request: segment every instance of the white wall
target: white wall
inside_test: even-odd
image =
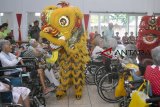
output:
[[[125,12],[160,12],[160,5],[159,7],[160,1],[158,0],[66,0],[72,5],[80,7],[83,12],[87,13],[90,11],[108,11]],[[49,5],[53,5],[57,4],[59,0],[1,0],[0,7],[0,11],[3,12],[24,12],[22,11],[29,12],[41,12],[41,11],[44,7]]]
[[[0,24],[6,23],[10,23],[8,27],[12,30],[13,28],[13,22],[12,17],[12,13],[4,13],[4,15],[2,16],[0,16],[1,23]]]
[[[103,11],[116,12],[148,12],[149,16],[150,15],[153,13],[160,13],[160,8],[159,3],[160,5],[160,0],[66,0],[72,5],[80,7],[81,10],[85,13],[89,13],[89,11],[98,11],[105,12]],[[28,19],[27,14],[29,12],[41,12],[44,7],[57,4],[59,0],[0,0],[1,1],[0,6],[0,12],[10,12],[12,13],[12,17],[11,18],[13,21],[13,26],[15,34],[16,37],[18,34],[16,31],[16,29],[18,29],[17,21],[16,17],[16,13],[21,13],[23,14],[22,19],[22,25],[21,27],[23,35],[23,40],[24,40],[28,39],[26,37],[28,22],[27,23]],[[17,40],[17,37],[16,38]]]
[[[35,16],[35,13],[34,12],[31,12],[27,13],[27,22],[28,26],[29,24],[33,25],[33,22],[36,20],[41,21],[40,18],[40,16]]]

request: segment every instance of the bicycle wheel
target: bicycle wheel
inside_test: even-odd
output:
[[[114,72],[110,72],[112,73],[108,73],[101,79],[97,88],[98,88],[98,93],[103,100],[107,102],[114,103],[116,103],[122,100],[121,96],[120,98],[116,98],[114,94],[115,93],[115,89],[118,83],[118,79],[119,81],[118,77],[118,73]]]
[[[99,67],[96,65],[90,65],[86,68],[85,72],[86,78],[86,83],[90,85],[94,85],[95,84],[94,79],[95,72]]]
[[[100,80],[107,72],[105,68],[105,66],[100,66],[102,67],[98,68],[98,70],[96,70],[94,77],[95,84],[98,86]]]

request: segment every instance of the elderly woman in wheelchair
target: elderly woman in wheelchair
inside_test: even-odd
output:
[[[30,107],[30,103],[29,98],[30,89],[29,89],[25,87],[14,87],[8,84],[1,82],[0,83],[0,92],[2,93],[7,92],[11,92],[11,95],[12,98],[9,100],[13,100],[13,102],[13,103],[22,105],[24,104],[25,107]],[[9,97],[10,95],[10,94],[6,94],[6,95],[2,97]],[[5,80],[8,81],[9,83],[9,80]],[[2,103],[4,103],[3,101]],[[9,102],[11,103],[12,103],[12,102]],[[12,105],[14,104],[10,104]]]
[[[1,77],[0,76],[0,80],[2,80],[3,80],[3,82],[1,81],[0,84],[0,92],[2,92],[7,91],[5,92],[11,91],[12,93],[14,103],[19,104],[23,104],[23,102],[25,106],[28,107],[30,106],[28,95],[29,95],[30,91],[28,88],[22,87],[12,87],[5,83],[4,82],[5,79]],[[1,40],[0,43],[0,51],[1,49],[0,57],[1,67],[5,67],[14,66],[18,64],[19,62],[22,66],[23,64],[22,58],[18,57],[11,53],[12,51],[12,47],[9,41],[5,40]],[[13,82],[17,82],[16,83],[12,85],[19,86],[21,85],[21,78],[20,80],[19,76],[22,70],[25,71],[25,68],[13,68],[15,69],[11,68],[9,70],[5,70],[0,71],[3,76],[6,76],[10,79],[6,79],[9,81],[13,83]],[[5,94],[7,95],[5,97],[9,96],[9,94]],[[3,73],[1,72],[3,71]]]
[[[14,66],[18,64],[19,63],[22,65],[24,65],[22,58],[14,55],[15,54],[10,53],[12,52],[12,47],[11,43],[7,40],[1,40],[0,43],[0,49],[1,51],[0,56],[1,66],[3,67]],[[10,70],[4,73],[4,75],[15,76],[13,77],[18,77],[20,73],[21,70],[22,72],[22,69],[19,69],[17,68],[13,70]],[[24,71],[25,71],[24,67],[23,70]]]

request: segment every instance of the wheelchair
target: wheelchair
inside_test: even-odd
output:
[[[29,71],[29,75],[23,74],[25,73],[20,72],[20,77],[16,78],[17,81],[13,81],[13,85],[18,86],[24,86],[30,89],[31,91],[30,95],[30,99],[31,107],[37,107],[42,106],[40,107],[46,106],[46,102],[44,97],[41,84],[40,85],[39,80],[37,76],[36,75],[36,59],[34,58],[23,58],[23,61],[25,65],[20,65],[9,67],[0,67],[1,77],[2,78],[7,78],[11,79],[13,78],[13,80],[15,79],[13,77],[10,77],[3,76],[3,73],[8,69],[12,69],[26,67],[27,71],[28,73]],[[12,95],[7,92],[6,95],[9,96],[10,100],[7,100],[10,102],[6,102],[2,99],[1,101],[3,105],[6,104],[12,107],[18,107],[22,105],[15,105],[12,101]],[[2,92],[1,94],[6,94]]]
[[[6,72],[9,68],[9,70],[17,68],[27,67],[23,65],[22,66],[18,66],[6,67],[0,67],[0,73],[1,71],[0,76],[0,81],[3,83],[8,84],[11,88],[11,85],[16,86],[22,86],[22,77],[18,77],[6,76],[3,75],[5,71]],[[23,107],[23,106],[19,104],[15,104],[13,101],[13,99],[12,92],[10,91],[6,91],[4,92],[0,92],[0,102],[1,102],[0,106],[5,107]],[[21,76],[21,71],[20,74]]]
[[[24,107],[20,104],[15,104],[13,101],[13,96],[11,91],[3,91],[5,92],[0,92],[0,107]],[[0,81],[3,83],[8,84],[11,88],[11,84],[10,81],[7,79],[2,79],[2,77]]]

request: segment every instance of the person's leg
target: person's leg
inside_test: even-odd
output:
[[[13,90],[15,92],[19,95],[20,95],[20,101],[22,101],[25,106],[26,107],[30,107],[30,103],[29,94],[31,92],[30,89],[29,89],[25,87],[13,87],[12,91]]]
[[[45,78],[44,73],[42,69],[38,69],[39,79],[40,77],[40,82],[41,82],[44,93],[45,94],[46,94],[56,89],[53,88],[50,88],[46,87],[45,82]]]
[[[30,107],[30,100],[28,96],[27,96],[25,100],[24,99],[24,103],[25,107]]]
[[[47,89],[46,88],[44,76],[43,69],[38,69],[38,73],[39,75],[40,81],[42,85],[43,90]]]
[[[12,93],[13,97],[13,101],[15,104],[19,104],[23,105],[23,99],[21,95],[19,95],[21,94],[17,92],[14,88],[13,86]]]
[[[23,101],[22,96],[20,96],[18,101],[17,104],[19,104],[23,105]]]
[[[52,84],[53,82],[55,86],[58,86],[59,85],[59,81],[55,78],[55,76],[53,72],[53,69],[50,70],[50,71],[47,69],[44,71],[46,76]]]

